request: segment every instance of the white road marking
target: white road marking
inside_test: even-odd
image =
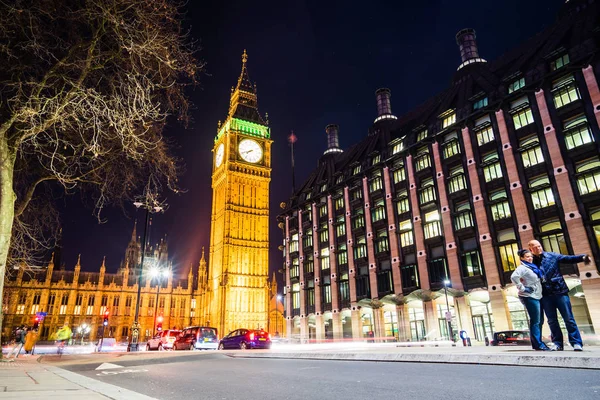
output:
[[[121,366],[116,364],[110,363],[103,363],[94,370],[97,370],[113,369],[120,368],[124,368]]]
[[[146,369],[124,369],[126,370],[112,371],[104,371],[95,375],[100,376],[107,376],[120,374],[133,373],[144,372],[148,372],[148,370]]]

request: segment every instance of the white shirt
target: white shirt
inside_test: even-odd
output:
[[[533,271],[524,265],[520,264],[511,275],[511,280],[516,286],[518,290],[518,295],[522,297],[530,297],[536,299],[542,299],[542,287],[540,279]],[[533,289],[533,293],[528,293],[524,291],[525,287]]]

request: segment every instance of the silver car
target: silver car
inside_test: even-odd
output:
[[[173,344],[175,340],[181,331],[177,330],[166,330],[159,333],[152,338],[148,340],[146,347],[146,351],[156,350],[160,351],[164,350],[173,349]]]

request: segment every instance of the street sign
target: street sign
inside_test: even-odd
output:
[[[47,312],[36,312],[36,316],[41,320],[42,320],[47,316]]]
[[[445,318],[447,322],[451,322],[452,320],[452,313],[448,311],[446,312],[445,313]]]

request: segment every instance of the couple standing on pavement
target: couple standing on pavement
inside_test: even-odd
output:
[[[521,249],[518,254],[521,259],[521,263],[513,273],[511,279],[516,285],[519,297],[527,310],[530,318],[530,331],[532,347],[536,350],[545,351],[563,351],[563,334],[558,321],[558,312],[560,313],[567,329],[569,341],[575,351],[583,351],[583,344],[581,336],[573,315],[571,304],[568,294],[569,290],[560,271],[559,264],[584,262],[588,264],[592,261],[588,255],[577,255],[573,256],[544,251],[539,241],[533,240],[528,243],[528,249]],[[548,347],[542,340],[541,330],[543,323],[543,312],[546,316],[551,331],[552,347]]]

